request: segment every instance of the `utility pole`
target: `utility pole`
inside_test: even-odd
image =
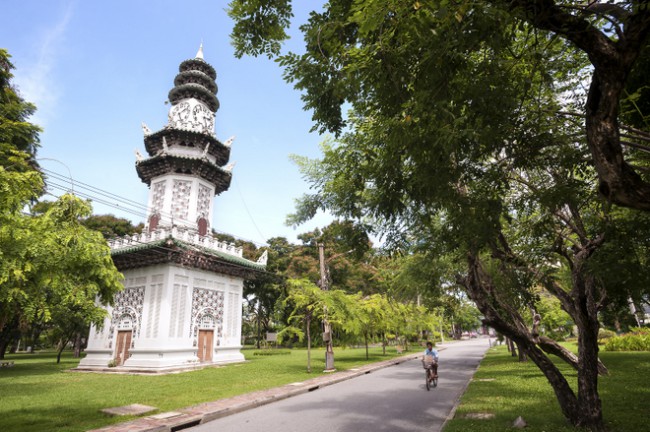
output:
[[[331,327],[327,318],[327,310],[325,307],[323,323],[323,340],[325,343],[326,348],[325,357],[325,372],[331,372],[335,371],[334,364],[334,355],[332,343]],[[321,279],[320,284],[322,290],[327,291],[329,290],[328,282],[328,278],[325,259],[324,256],[324,244],[319,242],[318,246],[319,250],[320,272]]]

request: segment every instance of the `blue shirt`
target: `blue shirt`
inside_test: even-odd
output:
[[[434,348],[433,347],[430,351],[428,347],[427,348],[424,352],[424,355],[427,356],[433,356],[436,361],[438,360],[438,353],[436,349]]]

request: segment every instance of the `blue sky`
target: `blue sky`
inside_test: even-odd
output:
[[[32,120],[44,128],[38,155],[41,165],[46,169],[146,206],[148,190],[136,175],[134,148],[145,154],[141,125],[143,121],[155,132],[166,124],[169,106],[165,102],[181,61],[194,57],[202,41],[205,59],[217,70],[218,99],[221,105],[216,117],[216,136],[223,141],[235,135],[230,159],[236,163],[230,189],[214,199],[213,228],[260,244],[270,237],[283,236],[295,242],[296,235],[327,224],[331,220],[325,214],[296,229],[284,225],[285,216],[293,211],[295,199],[310,189],[288,157],[293,153],[316,158],[320,154],[318,145],[325,138],[309,132],[312,125],[311,113],[303,111],[299,93],[283,80],[281,68],[266,58],[235,59],[229,37],[233,25],[225,11],[228,1],[210,0],[117,0],[109,1],[33,0],[0,0],[4,23],[0,28],[0,47],[7,49],[16,68],[14,82],[25,99],[36,104],[39,110]],[[126,217],[138,224],[144,217],[95,202],[94,213]],[[301,52],[302,38],[295,29],[285,49]],[[297,9],[295,23],[305,22],[308,10]],[[299,6],[312,2],[294,2]]]

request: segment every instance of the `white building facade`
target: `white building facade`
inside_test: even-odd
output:
[[[196,368],[207,365],[244,361],[241,349],[242,302],[244,281],[265,271],[266,253],[256,262],[243,258],[241,249],[213,238],[210,230],[213,197],[228,189],[231,179],[232,166],[228,164],[232,139],[224,143],[215,138],[214,119],[219,106],[216,96],[216,72],[203,58],[202,46],[195,58],[182,62],[169,95],[170,107],[167,126],[153,134],[143,123],[145,147],[149,157],[145,157],[136,151],[136,169],[140,178],[149,186],[148,215],[144,232],[109,242],[116,267],[124,274],[124,290],[116,295],[103,326],[91,329],[85,356],[77,369],[164,372]]]

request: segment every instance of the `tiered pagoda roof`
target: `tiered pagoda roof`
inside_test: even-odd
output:
[[[248,279],[252,279],[261,274],[265,273],[266,255],[255,262],[236,255],[211,248],[198,246],[190,242],[170,237],[148,243],[135,243],[127,247],[112,250],[111,255],[116,268],[121,271],[154,265],[171,263],[186,267],[195,268]]]
[[[165,154],[161,154],[145,160],[138,164],[138,174],[143,181],[149,185],[152,179],[168,173],[185,174],[199,176],[205,180],[215,185],[216,194],[224,191],[228,189],[232,178],[231,173],[215,165],[205,158],[200,159],[189,156]]]
[[[143,124],[145,149],[150,157],[146,158],[137,152],[136,170],[141,180],[149,186],[162,177],[161,185],[165,183],[164,176],[172,175],[172,181],[186,182],[188,177],[201,179],[213,185],[216,196],[230,187],[232,165],[228,165],[231,139],[223,143],[214,134],[214,118],[219,106],[217,96],[216,73],[213,67],[204,61],[202,47],[195,58],[182,62],[169,95],[170,107],[167,126],[153,133]],[[198,229],[198,222],[165,216],[169,219],[162,223],[159,219],[144,232],[108,241],[113,260],[119,271],[166,263],[177,264],[249,279],[264,271],[268,254],[264,254],[255,262],[243,257],[241,248],[216,240],[209,234]],[[153,206],[150,214],[160,216],[162,205]],[[207,206],[210,201],[190,204],[193,209],[201,205]],[[186,202],[175,203],[179,207],[190,206],[188,196]],[[207,217],[209,212],[198,214],[202,218]],[[167,187],[168,194],[173,187]]]
[[[175,104],[184,99],[191,98],[199,99],[206,103],[213,112],[217,111],[219,107],[219,102],[216,96],[217,88],[216,81],[216,73],[213,67],[199,58],[185,60],[179,67],[180,72],[176,77],[174,81],[175,87],[170,90],[168,97],[171,103]]]
[[[171,104],[168,123],[162,130],[152,133],[146,128],[144,141],[146,150],[150,157],[136,162],[136,168],[138,175],[143,182],[150,186],[153,179],[166,174],[184,174],[198,176],[216,186],[213,194],[217,195],[229,188],[231,180],[230,168],[224,168],[230,158],[230,147],[217,139],[214,133],[214,118],[219,106],[217,96],[216,72],[213,67],[204,61],[201,47],[196,58],[183,61],[179,67],[179,72],[174,81],[174,86],[170,91],[168,97]]]
[[[215,165],[222,166],[228,163],[230,155],[230,147],[225,145],[219,140],[215,136],[184,129],[166,128],[145,136],[144,140],[145,148],[150,155],[159,155],[166,152],[165,147],[166,143],[171,142],[179,143],[178,145],[189,149],[196,148],[199,152],[203,152],[206,146],[209,145],[207,154],[215,159]],[[165,142],[162,141],[165,137]]]

